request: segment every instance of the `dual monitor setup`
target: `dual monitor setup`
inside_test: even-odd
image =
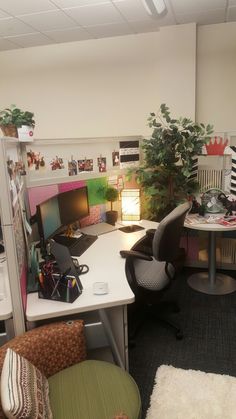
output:
[[[79,256],[98,238],[95,236],[81,234],[79,238],[65,236],[64,233],[70,225],[80,221],[83,218],[89,215],[89,207],[87,187],[82,187],[80,188],[61,193],[43,202],[37,206],[36,214],[40,239],[41,249],[45,251],[48,241],[53,238],[58,242],[68,247],[72,256]]]

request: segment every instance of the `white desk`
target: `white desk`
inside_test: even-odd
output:
[[[8,276],[7,262],[5,261],[0,263],[0,320],[5,322],[6,335],[6,339],[8,340],[14,336],[12,320],[12,306]],[[1,254],[1,258],[3,258],[5,254]]]
[[[129,250],[135,242],[145,234],[145,230],[141,230],[133,233],[125,233],[118,230],[100,236],[86,252],[79,257],[80,264],[87,264],[90,272],[80,277],[83,285],[83,292],[72,304],[48,300],[38,299],[38,293],[28,294],[27,301],[26,317],[28,321],[34,322],[39,320],[71,315],[73,314],[98,310],[114,355],[118,364],[128,369],[128,352],[127,329],[127,314],[126,305],[134,302],[134,295],[127,282],[125,271],[125,260],[120,257],[119,250]],[[108,282],[109,293],[104,295],[93,295],[93,283],[98,281]],[[146,228],[156,228],[157,223],[142,220],[139,224]]]
[[[215,295],[222,295],[231,293],[236,290],[236,280],[227,275],[220,274],[216,272],[216,233],[219,232],[233,231],[236,230],[236,226],[224,226],[219,224],[211,223],[202,223],[190,224],[185,221],[185,227],[187,228],[204,231],[207,231],[209,236],[208,261],[208,272],[204,272],[198,273],[191,275],[188,279],[188,284],[194,289],[203,293]],[[187,217],[191,217],[191,215]]]

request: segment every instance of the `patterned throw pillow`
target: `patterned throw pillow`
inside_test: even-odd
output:
[[[27,360],[9,348],[8,349],[5,358],[2,371],[1,380],[1,399],[2,407],[7,418],[32,419],[52,419],[52,414],[49,401],[49,387],[47,379],[42,373]]]

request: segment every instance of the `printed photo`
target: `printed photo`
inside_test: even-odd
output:
[[[44,157],[40,155],[42,154],[39,152],[35,152],[31,150],[27,152],[27,161],[29,170],[38,170],[45,167],[45,164]]]
[[[80,172],[89,172],[93,171],[93,159],[84,159],[82,160],[78,160],[79,173]]]
[[[119,151],[116,151],[112,152],[112,160],[113,166],[119,166],[120,162],[119,155]]]
[[[78,171],[77,161],[72,158],[70,159],[72,160],[68,161],[68,172],[69,176],[72,176],[77,175]]]
[[[106,158],[104,157],[99,157],[97,160],[98,164],[99,172],[106,172]]]
[[[55,171],[56,170],[64,169],[63,159],[57,156],[56,157],[52,159],[50,163],[51,167],[51,169]]]

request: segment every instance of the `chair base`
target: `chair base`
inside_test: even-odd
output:
[[[181,310],[178,305],[175,301],[170,301],[156,304],[145,305],[145,307],[142,306],[142,309],[136,310],[132,313],[133,321],[132,327],[133,328],[129,327],[129,348],[135,347],[135,338],[139,330],[142,326],[144,324],[152,319],[166,327],[167,327],[175,331],[175,336],[177,340],[183,339],[183,332],[180,326],[174,319],[170,318],[169,313],[177,313]]]

